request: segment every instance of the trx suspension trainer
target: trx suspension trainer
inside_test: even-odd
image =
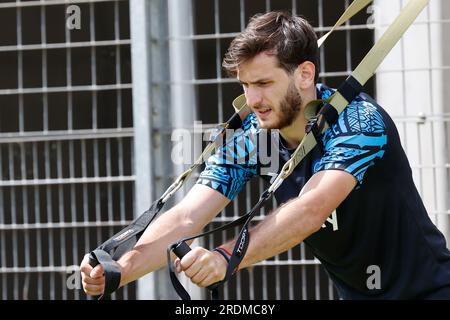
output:
[[[190,296],[178,280],[174,272],[170,257],[172,251],[181,259],[190,249],[186,241],[205,236],[215,232],[243,224],[229,261],[225,277],[223,280],[208,287],[212,292],[212,299],[218,299],[218,288],[232,276],[234,270],[238,267],[246,252],[249,242],[249,236],[248,225],[253,217],[267,200],[271,198],[276,190],[308,153],[315,147],[321,136],[337,119],[339,115],[352,100],[361,92],[364,85],[373,75],[377,68],[430,0],[410,0],[393,23],[389,27],[357,67],[329,99],[322,99],[311,101],[305,108],[305,116],[308,121],[306,128],[306,134],[289,160],[285,163],[280,172],[267,190],[263,192],[255,206],[247,213],[238,219],[219,228],[191,237],[184,238],[169,246],[167,250],[168,266],[171,280],[176,291],[183,300],[189,300]],[[245,102],[245,96],[241,95],[232,102],[236,112],[227,122],[219,126],[215,136],[192,166],[180,175],[159,199],[152,203],[151,207],[125,228],[90,253],[89,262],[91,266],[102,265],[104,269],[105,279],[104,295],[99,298],[106,298],[117,289],[120,283],[120,273],[114,261],[118,260],[125,252],[130,251],[147,227],[153,220],[167,201],[183,184],[197,167],[201,165],[213,150],[217,141],[224,136],[226,129],[239,129],[250,111]],[[333,31],[369,4],[373,0],[354,0],[329,32],[318,40],[319,47]],[[318,106],[320,110],[316,113]]]

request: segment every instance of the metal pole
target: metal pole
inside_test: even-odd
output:
[[[142,0],[130,0],[130,7],[131,56],[132,60],[132,80],[133,86],[132,90],[133,108],[134,140],[134,151],[135,197],[135,216],[148,209],[154,198],[154,173],[152,170],[153,160],[151,156],[151,152],[153,148],[152,135],[151,94],[151,81],[150,76],[151,72],[150,41],[150,1]],[[138,280],[138,286],[137,299],[155,299],[154,274],[150,274]]]
[[[192,16],[193,18],[193,10],[191,0],[168,0],[169,26],[169,36],[170,40],[169,44],[170,56],[170,79],[172,84],[170,89],[171,93],[171,120],[173,128],[186,128],[192,126],[197,118],[197,104],[194,86],[186,83],[182,83],[183,81],[195,79],[195,61],[193,40],[185,40],[194,34]],[[202,291],[185,277],[181,277],[182,283],[187,289],[193,299],[200,299]],[[200,154],[201,145],[197,143],[192,143],[182,146],[186,149],[189,144],[194,150],[183,150],[183,152],[188,152],[192,161]],[[174,165],[174,173],[176,177],[183,172],[189,163],[183,163],[179,165]],[[195,181],[191,178],[183,188],[188,191]],[[184,194],[179,191],[175,196],[175,202],[180,201]],[[190,137],[197,141],[198,139],[198,133],[194,132]],[[180,37],[184,38],[182,41]]]
[[[449,197],[449,180],[448,169],[444,166],[450,162],[450,150],[448,150],[450,136],[446,136],[446,126],[450,124],[443,121],[437,121],[433,127],[435,140],[432,144],[435,146],[436,184],[436,209],[439,213],[437,216],[437,225],[444,234],[447,240],[447,247],[450,247],[450,215],[444,214],[448,209],[450,204]],[[428,22],[429,48],[430,52],[429,59],[431,67],[448,65],[450,61],[448,54],[450,50],[447,40],[447,36],[450,30],[449,24],[432,24]],[[434,70],[430,71],[431,88],[431,96],[436,97],[438,110],[433,110],[435,114],[442,114],[450,112],[450,108],[446,102],[450,96],[448,89],[448,70]],[[428,20],[433,21],[436,19],[445,18],[445,15],[449,16],[449,6],[448,1],[439,0],[430,3]]]

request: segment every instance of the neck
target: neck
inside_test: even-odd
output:
[[[293,149],[297,147],[303,138],[305,134],[306,120],[303,113],[303,106],[297,117],[291,125],[287,127],[280,129],[280,134],[286,142],[286,148]]]
[[[291,125],[283,128],[279,130],[280,134],[286,142],[288,148],[295,148],[299,145],[305,134],[305,127],[307,123],[304,113],[305,106],[311,101],[317,99],[317,96],[315,87],[314,85],[312,92],[304,92],[304,95],[302,95],[303,101],[301,106],[301,110]]]

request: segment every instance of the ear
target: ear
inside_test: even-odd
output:
[[[314,79],[315,75],[315,66],[312,62],[308,61],[302,62],[304,63],[299,64],[297,68],[294,73],[296,86],[300,90],[305,90],[315,85]]]

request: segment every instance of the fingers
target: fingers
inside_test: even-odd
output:
[[[205,281],[209,274],[207,270],[205,268],[203,269],[199,269],[197,273],[191,277],[190,277],[192,282],[197,285],[199,286],[203,286],[201,284]]]
[[[177,273],[183,272],[182,271],[181,263],[179,258],[176,258],[174,262],[175,269]]]
[[[104,276],[104,271],[103,267],[99,264],[95,268],[94,267],[90,273],[90,277],[93,278],[100,278]]]
[[[227,263],[223,257],[220,254],[198,247],[192,250],[181,259],[177,259],[174,261],[174,265],[177,272],[184,271],[186,276],[190,278],[193,283],[201,287],[206,287],[223,279],[226,273]]]
[[[83,280],[86,284],[93,285],[102,285],[104,283],[104,279],[103,277],[95,278],[88,277],[84,277]]]
[[[202,268],[206,270],[207,266],[204,266],[203,263],[193,263],[188,266],[190,267],[185,267],[185,265],[183,263],[183,258],[181,261],[181,265],[183,270],[185,273],[185,275],[192,279],[194,277],[200,272]]]
[[[102,295],[104,291],[104,285],[94,285],[86,284],[84,281],[83,284],[83,288],[85,292],[87,295],[96,296]]]
[[[198,257],[202,255],[202,253],[201,249],[205,250],[205,249],[198,247],[190,251],[180,260],[180,264],[183,271],[185,271],[190,268]]]
[[[215,276],[212,274],[208,274],[204,279],[197,283],[196,284],[200,287],[207,287],[213,284],[218,282],[219,281],[223,280],[224,279],[218,280],[216,280]]]
[[[201,264],[193,264],[190,259],[183,261],[183,265],[182,266],[181,261],[178,257],[174,262],[175,269],[177,273],[179,273],[183,271],[185,271],[186,276],[190,277],[192,282],[196,284],[199,283],[206,278],[207,275],[204,269],[201,268]]]
[[[103,294],[104,290],[105,281],[104,274],[104,270],[102,266],[98,265],[94,268],[89,265],[89,259],[86,254],[80,266],[80,270],[81,272],[83,289],[87,295],[99,295]]]
[[[89,256],[90,255],[86,254],[83,259],[80,265],[80,271],[82,274],[89,275],[93,268],[90,266],[89,261]]]

